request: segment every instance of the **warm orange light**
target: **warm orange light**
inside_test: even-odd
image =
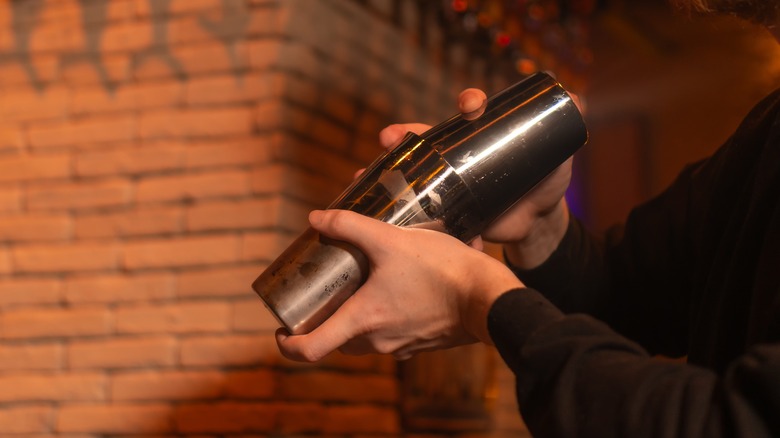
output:
[[[486,28],[491,26],[493,22],[493,19],[486,13],[483,12],[478,14],[477,19],[480,26]]]
[[[534,4],[529,7],[528,11],[528,15],[533,19],[537,21],[541,21],[544,20],[545,16],[545,12],[543,7],[537,4]]]
[[[498,34],[497,35],[495,40],[497,45],[501,47],[505,47],[509,45],[511,41],[511,37],[506,33],[502,32]]]
[[[468,8],[468,1],[466,0],[453,0],[452,3],[452,9],[456,12],[465,12]]]
[[[527,58],[523,58],[516,61],[516,68],[518,72],[525,75],[529,75],[537,71],[537,67],[536,63],[532,60]]]

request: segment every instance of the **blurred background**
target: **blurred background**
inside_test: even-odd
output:
[[[477,346],[423,355],[400,364],[387,357],[331,355],[319,364],[295,364],[279,357],[272,335],[277,325],[249,287],[252,281],[306,225],[307,211],[325,206],[345,188],[354,172],[379,154],[377,134],[388,123],[414,121],[436,123],[453,114],[458,91],[474,85],[492,93],[539,69],[549,71],[584,100],[591,141],[578,153],[570,198],[573,210],[597,232],[622,219],[630,206],[659,192],[685,164],[708,155],[727,138],[748,110],[780,82],[780,54],[774,40],[753,26],[724,17],[704,18],[675,14],[660,0],[0,0],[0,435],[32,437],[196,436],[289,437],[487,437],[528,436],[515,406],[513,378],[491,349]]]

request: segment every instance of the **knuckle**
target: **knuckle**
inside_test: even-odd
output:
[[[311,347],[307,347],[300,350],[300,356],[304,362],[316,362],[323,358],[323,354]]]
[[[412,356],[412,354],[407,352],[394,352],[393,355],[394,359],[398,361],[404,361],[410,359]]]
[[[390,343],[386,342],[382,342],[378,343],[374,343],[374,349],[377,353],[382,354],[391,354],[395,352],[396,350],[395,346]]]
[[[334,230],[339,231],[345,227],[345,223],[348,219],[348,212],[343,210],[333,210],[331,214],[330,214],[328,218],[329,222],[329,227]]]

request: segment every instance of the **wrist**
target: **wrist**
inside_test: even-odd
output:
[[[466,299],[461,302],[460,312],[464,327],[469,334],[481,342],[489,345],[493,344],[488,328],[487,318],[491,308],[497,299],[507,291],[526,287],[508,267],[489,256],[483,255],[489,264],[473,271],[472,270],[470,286]]]
[[[555,208],[535,220],[528,235],[521,240],[503,244],[507,264],[511,266],[525,270],[533,269],[544,263],[557,248],[566,233],[570,219],[567,205],[565,199],[562,199]]]

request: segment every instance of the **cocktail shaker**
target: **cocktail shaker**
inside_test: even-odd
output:
[[[443,231],[465,242],[471,240],[563,162],[587,141],[587,131],[580,113],[569,94],[551,77],[544,73],[536,73],[489,98],[484,114],[475,120],[466,120],[459,114],[419,135],[408,133],[401,144],[377,158],[328,208],[351,210],[395,225],[421,227]],[[281,324],[292,334],[302,334],[311,331],[333,314],[364,282],[368,273],[368,262],[364,254],[350,244],[328,238],[308,228],[253,282],[252,287]]]

